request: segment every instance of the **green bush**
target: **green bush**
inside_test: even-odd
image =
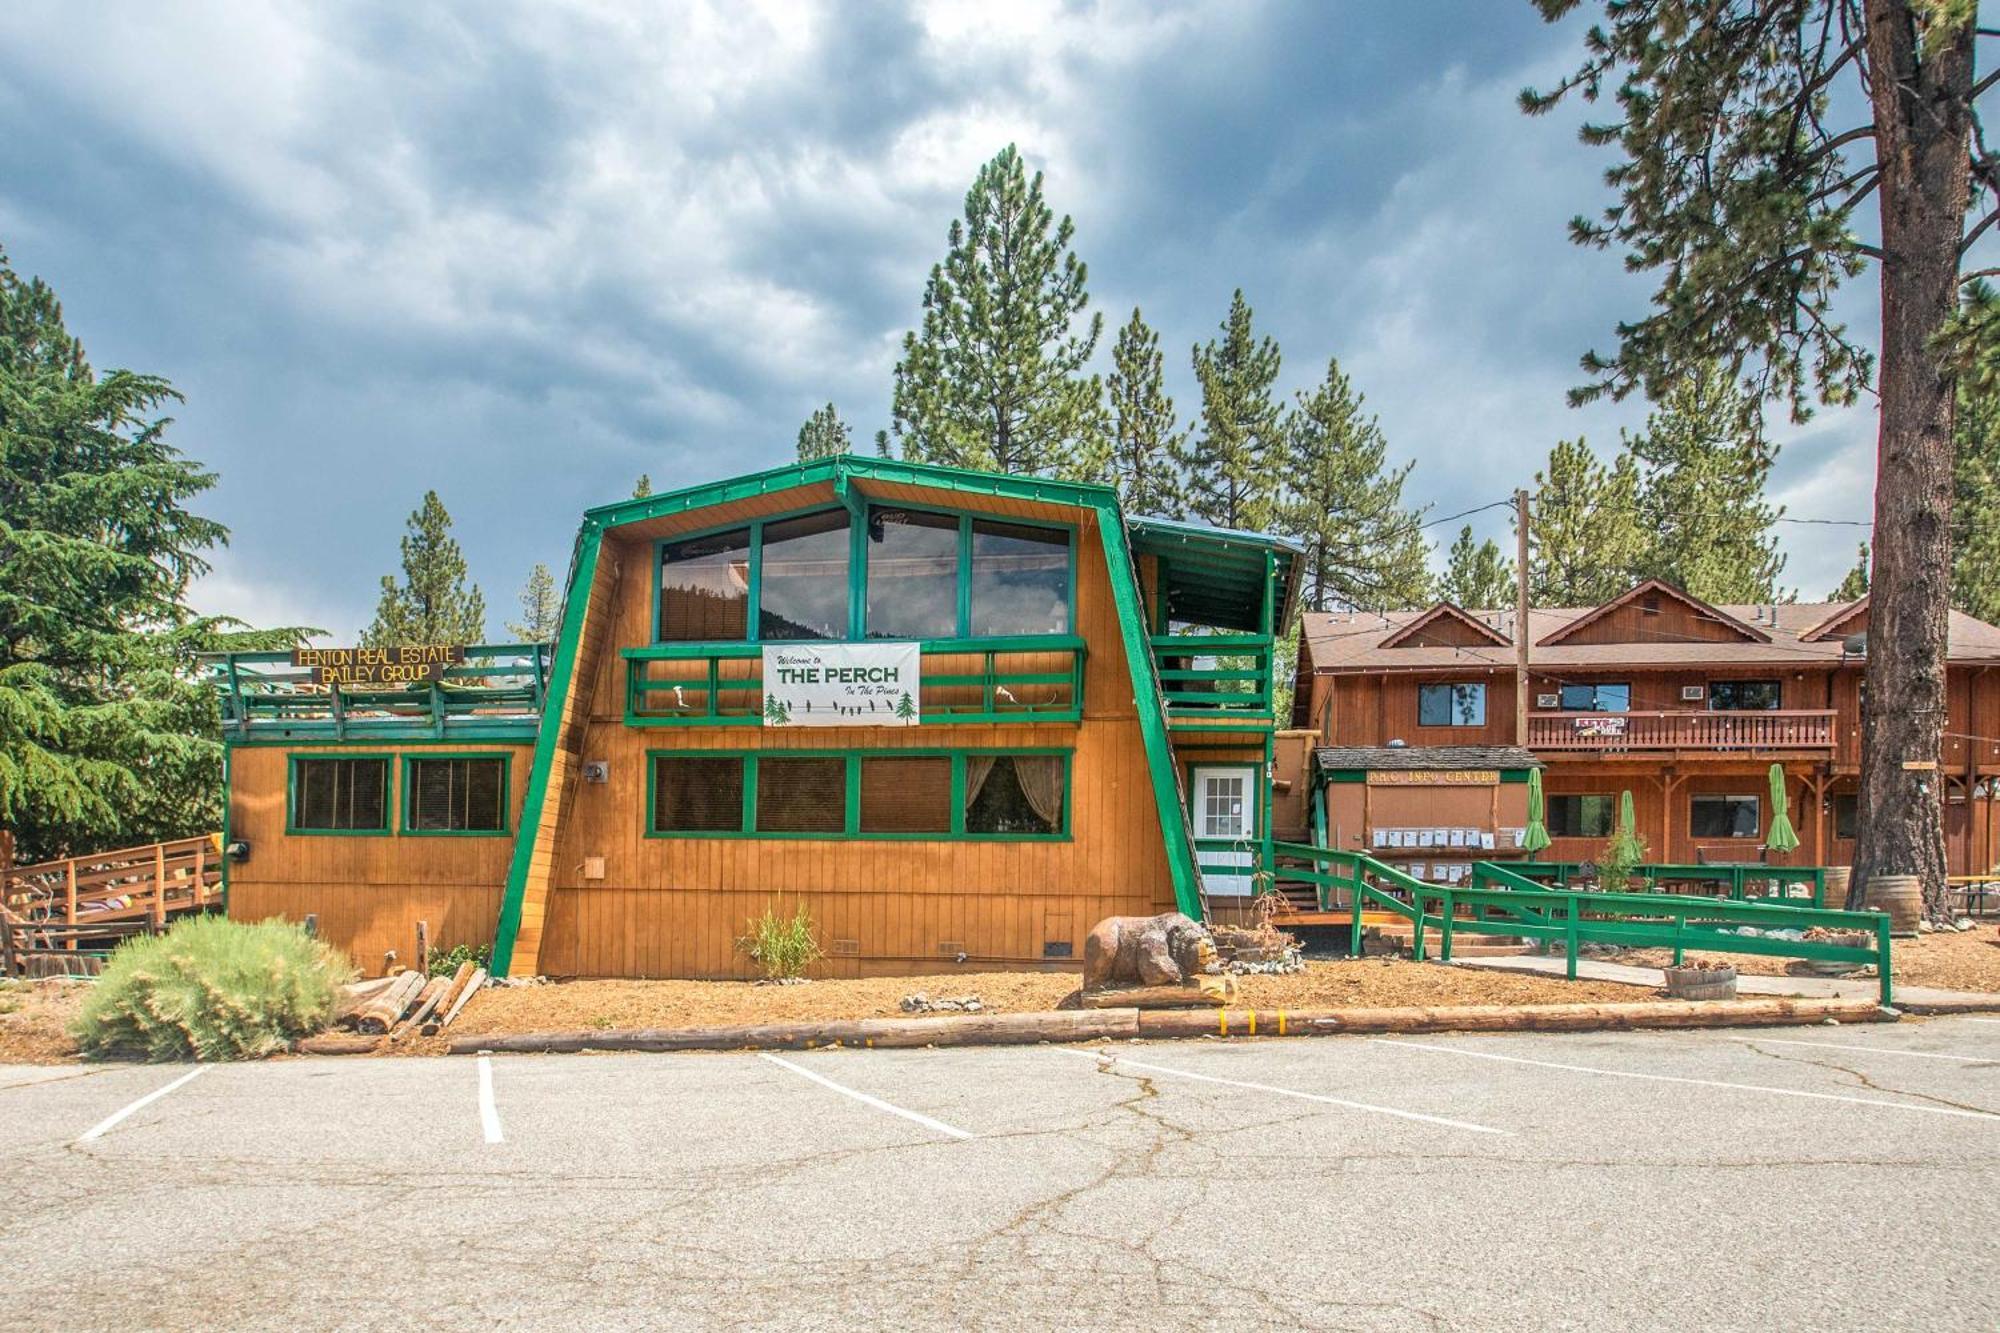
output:
[[[777,979],[803,976],[806,968],[823,955],[816,941],[813,922],[803,904],[791,919],[780,919],[768,907],[761,917],[748,921],[748,933],[736,941],[736,948],[756,962],[766,978]]]
[[[223,1060],[257,1058],[286,1049],[294,1040],[324,1028],[333,1016],[339,988],[355,974],[345,954],[307,935],[301,927],[277,921],[252,924],[208,915],[183,918],[163,935],[133,938],[114,951],[73,1026],[74,1035],[85,1054],[138,1055],[153,1060]]]
[[[432,977],[451,977],[463,963],[470,962],[482,969],[490,967],[491,945],[474,946],[460,944],[444,952],[433,952],[430,957],[428,975]]]

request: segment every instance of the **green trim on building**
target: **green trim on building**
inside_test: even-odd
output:
[[[441,753],[403,754],[400,763],[402,794],[398,804],[401,812],[399,835],[415,837],[511,837],[512,756],[510,752],[488,750]],[[412,826],[414,789],[412,770],[415,763],[456,760],[497,760],[502,766],[500,801],[501,826],[497,829],[421,830]]]
[[[393,836],[393,802],[396,796],[395,755],[387,753],[343,753],[327,755],[288,755],[285,800],[285,832],[287,836],[322,837],[360,836],[367,837]],[[339,762],[351,760],[379,760],[383,762],[383,822],[379,827],[344,829],[324,829],[300,827],[295,823],[297,774],[298,766],[303,762]]]

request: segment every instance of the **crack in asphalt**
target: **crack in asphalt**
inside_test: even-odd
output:
[[[1860,1070],[1831,1058],[1816,1058],[1771,1051],[1754,1040],[1746,1040],[1741,1043],[1743,1048],[1771,1060],[1820,1068],[1846,1075],[1858,1086],[1866,1090],[1911,1098],[1917,1101],[1957,1110],[1989,1115],[2000,1115],[1990,1107],[1960,1101],[1932,1094],[1892,1086],[1881,1082]]]

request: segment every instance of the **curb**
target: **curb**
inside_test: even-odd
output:
[[[1452,1006],[1310,1010],[1161,1010],[1115,1009],[672,1029],[615,1029],[456,1037],[449,1043],[450,1054],[791,1049],[827,1047],[888,1048],[1025,1044],[1069,1041],[1490,1031],[1562,1032],[1798,1025],[1895,1021],[1900,1015],[1868,1001],[1767,998],[1735,1001]]]

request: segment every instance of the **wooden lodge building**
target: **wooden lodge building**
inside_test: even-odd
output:
[[[492,944],[495,974],[721,978],[755,973],[735,942],[764,911],[810,913],[829,975],[916,973],[952,966],[1080,965],[1084,934],[1101,918],[1245,900],[1271,856],[1274,628],[1290,622],[1297,594],[1298,552],[1278,538],[1124,516],[1111,489],[846,455],[594,508],[583,516],[556,644],[232,655],[214,663],[228,743],[227,909],[236,917],[307,919],[372,973],[413,958],[419,921],[432,947]]]
[[[1425,611],[1304,615],[1291,722],[1321,746],[1314,779],[1316,836],[1328,844],[1451,870],[1467,856],[1450,839],[1490,833],[1503,859],[1522,856],[1509,845],[1524,815],[1503,812],[1497,797],[1532,764],[1542,767],[1552,845],[1539,859],[1580,862],[1600,855],[1615,821],[1621,791],[1633,794],[1637,827],[1653,862],[1758,862],[1770,818],[1769,767],[1782,763],[1799,849],[1768,857],[1776,864],[1847,865],[1853,852],[1868,602],[1712,606],[1654,579],[1599,607],[1534,609],[1529,614],[1529,708],[1524,735],[1516,724],[1513,612],[1467,611],[1445,602]],[[1939,763],[1951,874],[1987,873],[1996,863],[1994,799],[2000,790],[2000,629],[1954,611],[1949,624],[1948,717]],[[1496,787],[1492,821],[1364,809],[1341,775],[1378,799],[1386,785],[1367,746],[1430,753],[1437,747],[1510,747],[1511,760],[1487,754],[1457,765]],[[1429,808],[1448,796],[1441,782],[1430,786]],[[1418,762],[1407,753],[1389,766],[1407,768]]]

